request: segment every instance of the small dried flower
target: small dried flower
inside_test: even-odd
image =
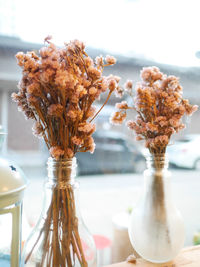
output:
[[[75,121],[77,117],[77,113],[75,111],[71,110],[69,110],[66,115],[68,116],[66,117],[68,117],[73,121]]]
[[[94,140],[92,144],[90,144],[89,149],[90,153],[93,154],[95,149],[95,145]]]
[[[105,92],[108,88],[108,81],[104,78],[102,81],[101,86],[102,92]]]
[[[27,100],[30,106],[36,107],[34,106],[37,104],[38,100],[36,97],[30,94],[27,94]]]
[[[124,86],[127,91],[130,92],[132,90],[133,84],[132,80],[127,80]]]
[[[84,60],[87,67],[94,66],[94,62],[93,62],[92,58],[88,57],[87,56]]]
[[[94,132],[96,128],[94,124],[88,123],[87,122],[79,124],[78,130],[81,132],[90,133],[90,132]]]
[[[71,88],[72,87],[75,85],[75,81],[74,78],[72,74],[67,72],[66,70],[57,70],[55,80],[55,84],[58,86],[62,87],[66,87],[68,84]]]
[[[121,77],[117,76],[113,76],[113,77],[118,84],[121,79]]]
[[[108,55],[107,55],[105,59],[105,61],[108,62],[106,63],[111,65],[116,64],[116,60],[115,57]]]
[[[21,100],[23,98],[19,95],[21,94],[13,93],[12,92],[11,97],[14,102],[17,102]]]
[[[146,130],[152,132],[153,133],[158,131],[158,126],[150,122],[147,122],[145,126],[146,126]]]
[[[35,122],[32,129],[33,130],[33,134],[37,137],[42,137],[44,132],[44,130],[42,126],[39,122]]]
[[[79,145],[83,144],[83,139],[79,138],[81,137],[73,136],[71,139],[74,144],[78,146],[81,146]]]
[[[101,66],[101,68],[104,64],[104,60],[102,56],[98,56],[95,58],[95,62],[97,66]]]
[[[85,150],[86,151],[90,151],[90,153],[93,153],[95,149],[95,146],[94,139],[90,136],[86,138],[84,142]]]
[[[63,110],[63,106],[60,104],[51,104],[48,108],[47,114],[50,116],[53,116],[58,117],[62,116]]]
[[[149,82],[147,83],[158,81],[156,80],[161,80],[163,76],[164,75],[160,72],[159,68],[155,67],[145,67],[147,68],[143,68],[141,72],[141,77],[144,82]]]
[[[91,95],[95,95],[97,92],[97,88],[93,87],[92,86],[89,90],[89,94]]]
[[[75,40],[72,42],[74,46],[75,46],[81,50],[84,50],[85,48],[85,44],[82,42],[76,39],[77,40]]]
[[[126,101],[122,101],[121,103],[116,103],[115,107],[118,109],[128,109],[129,107]]]
[[[60,149],[62,148],[58,146],[54,146],[50,148],[50,152],[51,156],[57,160],[64,155],[64,150]]]
[[[34,95],[35,96],[40,96],[41,94],[40,86],[39,83],[34,82],[28,86],[27,87],[27,93],[30,94]]]
[[[88,74],[94,78],[95,79],[96,79],[100,78],[101,74],[101,72],[99,70],[92,66],[91,65],[88,69]]]
[[[142,135],[137,135],[136,137],[136,141],[139,141],[144,140],[144,137],[140,136]]]
[[[109,87],[110,91],[114,91],[117,86],[116,80],[115,79],[111,79],[109,82]]]
[[[83,86],[79,84],[80,85],[78,85],[76,90],[80,98],[87,94],[87,90],[83,87],[85,86]]]
[[[164,135],[160,136],[156,136],[153,140],[151,146],[156,148],[159,147],[166,147],[168,145],[169,139],[167,135]]]
[[[185,105],[185,110],[186,114],[190,116],[195,112],[198,110],[198,106],[196,105],[192,105],[194,106],[187,104],[189,105]]]
[[[135,130],[137,126],[136,122],[130,120],[128,121],[127,122],[127,127],[131,130]]]
[[[121,98],[123,96],[124,92],[123,88],[119,86],[117,86],[115,92],[116,97]]]
[[[113,113],[110,119],[110,122],[114,125],[122,124],[126,117],[126,113],[125,113],[118,111],[114,113]]]
[[[67,154],[68,159],[69,158],[73,158],[74,154],[73,150],[71,148],[67,148],[66,152]]]

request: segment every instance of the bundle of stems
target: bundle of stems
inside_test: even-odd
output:
[[[93,153],[95,146],[92,136],[95,130],[94,119],[105,105],[114,91],[120,90],[118,85],[120,78],[112,75],[106,77],[102,75],[104,68],[116,63],[116,58],[107,55],[105,59],[102,56],[96,57],[95,61],[90,58],[85,51],[85,47],[83,43],[77,40],[67,43],[64,48],[58,48],[51,42],[48,36],[45,40],[45,46],[41,48],[38,55],[33,51],[25,53],[19,52],[16,56],[19,65],[22,69],[22,78],[19,84],[19,93],[12,93],[12,98],[18,105],[19,110],[25,114],[26,118],[35,120],[33,131],[36,136],[43,137],[50,152],[52,158],[57,161],[72,159],[77,152],[85,152],[89,151]],[[69,183],[70,178],[70,174],[64,173],[62,178],[65,183],[64,187],[60,188],[58,180],[57,186],[53,190],[51,202],[43,227],[34,246],[26,258],[26,263],[30,259],[38,242],[44,235],[44,240],[42,260],[37,266],[74,266],[75,258],[77,258],[81,267],[86,267],[87,265],[78,229],[78,224],[72,184]],[[108,90],[107,98],[98,112],[93,105],[94,101],[100,98],[100,95]],[[58,170],[62,172],[60,165]]]
[[[76,216],[76,211],[74,195],[73,187],[69,184],[64,188],[59,188],[59,185],[53,189],[52,198],[43,227],[40,231],[38,238],[35,243],[25,260],[25,264],[27,263],[40,239],[43,236],[42,260],[37,265],[38,267],[43,266],[75,266],[76,263],[79,262],[80,266],[84,267],[88,266],[84,253],[78,228],[78,220]]]
[[[167,221],[168,220],[167,215],[166,207],[165,188],[164,184],[165,182],[165,178],[163,174],[163,170],[165,165],[166,157],[165,153],[154,153],[156,154],[152,154],[153,158],[153,167],[155,170],[152,175],[153,175],[153,180],[151,186],[151,191],[153,192],[152,199],[153,202],[152,205],[154,208],[154,217],[157,222],[159,222],[158,226],[161,227],[165,227],[166,233],[166,238],[169,244],[171,242],[169,232]],[[159,233],[159,228],[158,231]]]

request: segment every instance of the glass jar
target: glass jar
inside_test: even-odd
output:
[[[133,210],[132,212],[129,230],[129,235],[132,245],[138,254],[144,259],[154,263],[164,263],[173,259],[179,252],[183,246],[184,242],[184,225],[180,213],[175,206],[171,198],[170,187],[170,180],[171,174],[168,169],[168,161],[166,155],[160,154],[162,155],[152,155],[147,158],[147,170],[144,171],[144,189],[143,194],[139,202]]]
[[[76,158],[70,159],[56,160],[52,158],[48,158],[48,177],[44,186],[44,198],[43,209],[39,220],[25,244],[22,260],[22,266],[41,267],[45,266],[57,267],[61,266],[92,267],[96,267],[96,250],[94,241],[92,236],[89,232],[83,221],[79,207],[78,194],[78,184],[75,180],[76,164]]]

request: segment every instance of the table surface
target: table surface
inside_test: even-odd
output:
[[[182,250],[180,254],[171,262],[162,264],[156,264],[150,263],[140,258],[136,260],[136,263],[130,263],[124,262],[111,265],[107,266],[108,267],[158,267],[156,266],[163,267],[200,267],[200,246],[194,246],[192,247],[186,248]]]

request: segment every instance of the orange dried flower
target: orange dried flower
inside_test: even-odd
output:
[[[60,104],[52,104],[48,107],[47,112],[47,114],[50,116],[58,117],[62,116],[63,112],[63,106]]]
[[[58,160],[60,157],[64,155],[65,151],[61,149],[62,148],[58,146],[54,146],[50,148],[50,153],[52,157]]]

